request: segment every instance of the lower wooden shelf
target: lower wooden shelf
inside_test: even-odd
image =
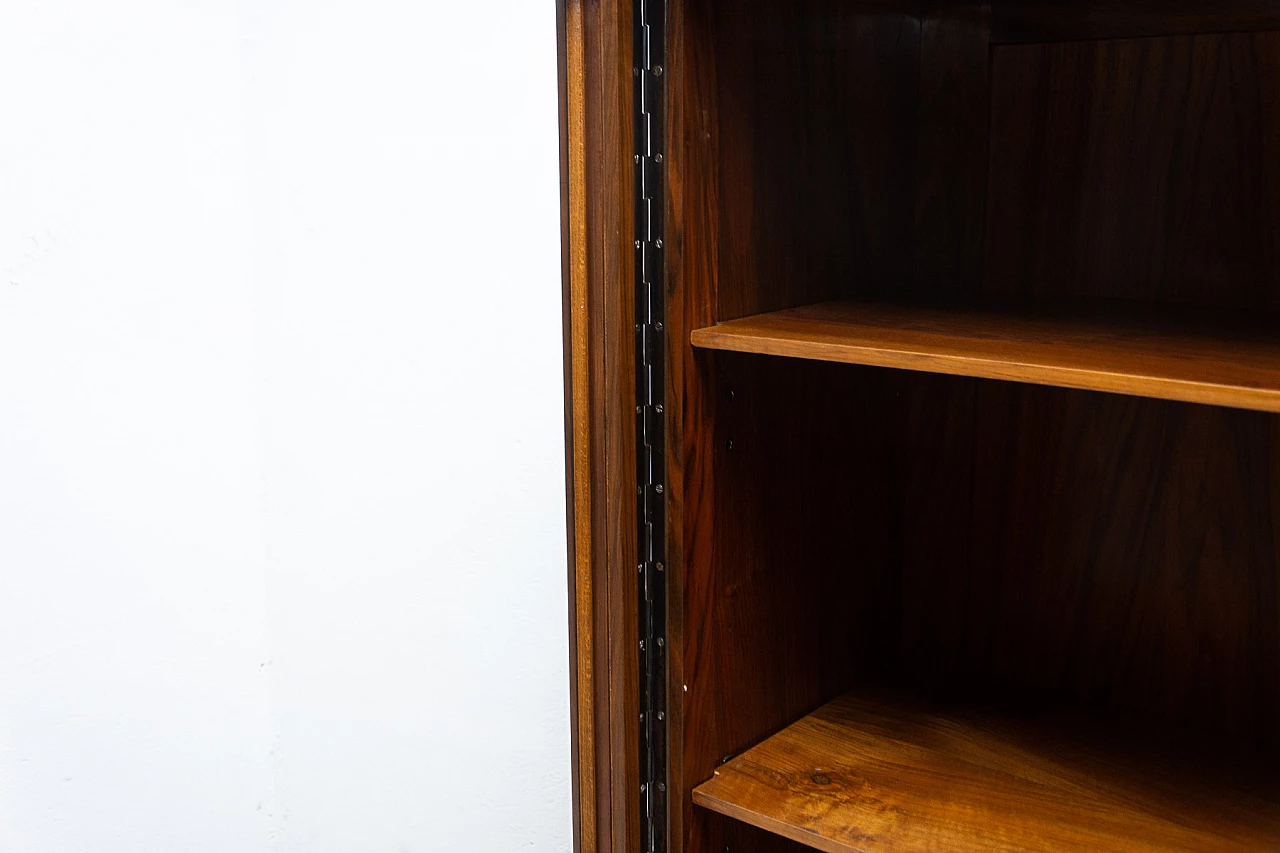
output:
[[[729,761],[692,793],[695,804],[829,853],[1044,851],[1280,851],[1280,770],[1274,765],[1245,769],[1144,747],[1113,735],[1084,735],[983,715],[937,711],[851,692]]]

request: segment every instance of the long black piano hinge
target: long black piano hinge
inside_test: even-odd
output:
[[[633,55],[635,142],[636,411],[638,507],[640,762],[641,852],[663,853],[667,850],[666,591],[665,561],[666,505],[665,497],[664,328],[664,274],[662,228],[663,198],[663,99],[665,31],[665,0],[633,0],[634,42]]]

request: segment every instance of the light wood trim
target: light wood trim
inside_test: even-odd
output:
[[[567,217],[564,239],[567,244],[564,288],[567,305],[564,332],[569,361],[566,402],[569,412],[567,435],[571,509],[570,546],[572,685],[574,808],[574,848],[582,853],[597,853],[595,714],[593,670],[594,650],[590,453],[590,385],[586,219],[585,87],[583,0],[566,0],[561,7],[563,84],[561,99],[565,118],[562,132],[567,172],[563,177],[562,203]]]

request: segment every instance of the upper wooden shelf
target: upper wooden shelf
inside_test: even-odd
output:
[[[904,704],[848,694],[729,761],[692,793],[695,804],[829,853],[897,853],[928,851],[955,853],[1011,853],[1015,851],[1280,851],[1280,774],[1255,767],[1248,783],[1244,771],[1209,768],[1195,760],[1095,736],[1089,739],[976,715],[938,713]]]
[[[783,356],[1032,383],[1265,411],[1280,412],[1280,327],[1209,312],[1137,317],[1127,308],[1122,315],[1093,312],[1025,313],[995,310],[918,307],[839,300],[738,319],[692,332],[695,347]]]

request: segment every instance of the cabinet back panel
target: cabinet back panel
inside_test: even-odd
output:
[[[993,293],[1144,300],[1280,310],[1280,33],[1266,32],[998,46],[991,53],[991,143],[987,205],[986,288]]]
[[[901,374],[901,493],[905,531],[903,622],[904,676],[909,682],[946,691],[1005,691],[1025,698],[1054,696],[1080,706],[1129,712],[1175,726],[1205,729],[1251,743],[1280,744],[1280,417],[1260,413],[1005,383]]]

